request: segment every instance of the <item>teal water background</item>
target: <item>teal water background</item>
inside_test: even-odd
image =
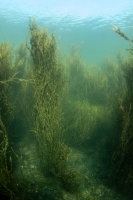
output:
[[[36,1],[32,0],[24,0],[20,1],[16,0],[0,0],[0,41],[5,41],[9,42],[14,45],[17,45],[26,40],[29,36],[29,22],[31,17],[35,17],[39,25],[48,29],[49,33],[53,30],[58,41],[59,49],[63,50],[65,53],[69,53],[71,48],[71,44],[78,44],[80,47],[80,51],[83,59],[90,63],[99,63],[107,57],[115,59],[118,52],[120,49],[127,56],[126,48],[131,44],[123,39],[112,30],[112,24],[114,24],[120,28],[129,37],[133,39],[133,0],[108,0],[110,1],[102,0],[63,0],[40,0]]]

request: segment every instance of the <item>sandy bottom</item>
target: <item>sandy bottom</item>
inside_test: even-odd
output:
[[[100,180],[99,175],[101,173],[103,177],[103,173],[104,175],[103,169],[104,169],[100,161],[99,157],[99,153],[90,149],[87,154],[82,151],[72,148],[68,159],[68,163],[72,170],[78,172],[82,177],[81,186],[81,190],[73,193],[68,192],[61,187],[60,181],[53,178],[45,177],[42,172],[40,165],[40,162],[37,149],[37,145],[34,139],[28,134],[24,139],[17,144],[19,151],[19,158],[15,169],[12,174],[19,180],[24,180],[27,184],[27,188],[28,192],[35,194],[34,195],[33,199],[40,200],[78,200],[124,200],[125,198],[113,190],[104,185],[102,180]]]

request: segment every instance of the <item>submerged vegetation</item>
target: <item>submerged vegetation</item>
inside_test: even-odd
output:
[[[113,60],[108,59],[102,63],[99,67],[91,66],[83,62],[75,45],[73,45],[70,55],[63,58],[57,54],[57,44],[53,32],[49,36],[46,29],[38,27],[36,21],[32,20],[29,27],[30,35],[28,44],[22,43],[18,49],[13,49],[6,43],[0,43],[0,186],[1,200],[6,196],[13,200],[22,199],[59,199],[85,199],[107,199],[125,199],[119,194],[115,193],[114,189],[125,188],[125,193],[129,187],[132,192],[133,184],[133,165],[132,161],[133,143],[133,96],[133,84],[132,80],[133,70],[132,66],[133,58],[131,48],[129,58],[126,60],[119,55],[117,65]],[[114,30],[125,39],[130,40],[114,25]]]
[[[63,80],[62,76],[61,71],[57,66],[56,49],[56,43],[52,32],[52,36],[48,36],[46,29],[41,29],[37,27],[37,26],[34,20],[30,26],[30,31],[31,35],[30,40],[31,47],[30,52],[32,57],[33,63],[33,69],[34,91],[34,117],[35,133],[38,143],[43,169],[46,173],[50,172],[56,174],[54,173],[58,173],[63,161],[66,157],[68,152],[67,148],[63,143],[63,138],[62,116],[62,112],[60,106],[60,95],[63,88]]]
[[[128,50],[130,54],[129,55],[128,59],[123,59],[121,55],[118,56],[118,63],[121,68],[126,84],[127,87],[126,92],[124,97],[119,99],[119,112],[121,117],[119,142],[118,143],[118,148],[114,154],[113,159],[113,167],[112,169],[113,177],[115,184],[117,184],[119,188],[121,188],[125,191],[132,194],[132,192],[130,192],[133,188],[133,153],[132,155],[133,149],[133,77],[133,59],[132,48],[130,48],[126,50]],[[120,29],[115,26],[114,31],[118,33],[121,37],[123,37],[127,40],[133,42],[133,40],[129,39]]]

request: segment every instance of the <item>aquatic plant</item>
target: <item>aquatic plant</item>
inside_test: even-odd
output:
[[[119,112],[120,126],[118,130],[118,134],[119,138],[117,146],[119,146],[118,147],[113,156],[112,165],[112,169],[111,178],[113,179],[113,183],[114,185],[114,181],[120,189],[122,187],[124,191],[128,191],[133,189],[133,162],[132,164],[133,156],[132,154],[133,150],[133,108],[132,110],[133,104],[133,81],[132,77],[133,73],[133,65],[132,67],[133,61],[133,49],[132,47],[128,49],[129,53],[130,53],[128,58],[126,59],[119,54],[118,56],[118,60],[119,66],[120,66],[123,73],[123,76],[125,79],[126,84],[127,88],[125,93],[123,97],[119,99]],[[122,37],[131,42],[133,42],[133,40],[129,39],[118,27],[114,26],[113,25],[113,30],[117,33]]]
[[[64,77],[66,81],[64,94],[62,102],[62,107],[64,111],[64,123],[66,131],[66,135],[67,141],[73,144],[81,144],[87,140],[91,138],[92,135],[96,134],[97,130],[102,126],[105,133],[104,127],[107,127],[106,123],[110,128],[113,122],[112,121],[113,117],[115,117],[115,110],[118,106],[118,98],[122,97],[124,93],[125,89],[125,84],[121,69],[113,60],[109,59],[105,61],[99,66],[90,66],[84,62],[82,60],[77,49],[73,45],[71,54],[67,58],[62,59],[61,64],[63,69]]]
[[[133,147],[133,122],[132,124],[133,116],[133,111],[132,107],[133,103],[133,87],[132,89],[133,83],[132,77],[133,71],[133,66],[132,68],[133,58],[131,54],[130,57],[126,60],[125,60],[120,57],[119,56],[119,60],[122,70],[123,70],[123,74],[125,78],[127,86],[127,90],[124,97],[119,99],[119,111],[121,120],[121,124],[119,138],[118,148],[114,154],[113,159],[113,176],[114,180],[118,183],[118,186],[122,186],[123,187],[125,191],[133,188],[133,165],[132,161],[133,157],[132,155]]]
[[[126,40],[133,42],[133,40],[129,39],[126,34],[121,31],[116,25],[112,25],[112,30],[113,30]]]
[[[64,144],[63,139],[64,132],[62,124],[62,117],[63,117],[60,105],[60,95],[63,89],[63,80],[60,68],[59,69],[57,65],[56,48],[56,43],[53,32],[49,37],[45,28],[39,28],[34,20],[30,23],[30,45],[31,43],[30,51],[33,61],[33,68],[34,90],[34,122],[35,128],[34,132],[37,140],[40,154],[41,165],[45,174],[50,174],[57,175],[63,166],[64,168],[64,163],[67,157],[68,151],[69,153],[69,148]]]
[[[131,39],[124,33],[115,25],[112,25],[112,30],[114,31],[126,40],[132,42],[133,42],[133,40]],[[132,55],[133,53],[133,47],[128,48],[126,50],[130,52]]]
[[[2,120],[5,124],[6,122],[7,117],[10,112],[12,108],[12,106],[9,99],[10,89],[11,85],[14,80],[16,74],[15,74],[13,69],[12,66],[12,55],[10,46],[6,43],[1,43],[0,46],[0,93],[1,111],[0,110],[1,114]]]
[[[17,199],[17,192],[19,191],[19,187],[17,188],[16,184],[16,180],[12,174],[13,166],[12,152],[11,145],[10,146],[11,141],[9,138],[13,137],[12,136],[10,128],[13,121],[14,115],[13,110],[14,106],[12,102],[12,98],[13,86],[14,84],[17,80],[16,75],[17,77],[17,72],[13,65],[13,61],[14,55],[12,50],[10,46],[6,43],[1,43],[0,46],[0,193],[5,194],[5,195],[10,197],[10,199]]]
[[[20,45],[19,49],[16,52],[8,43],[2,42],[4,43],[0,43],[0,198],[4,193],[5,197],[13,200],[22,199],[26,198],[31,199],[30,193],[27,188],[28,185],[23,178],[15,177],[13,173],[17,163],[20,161],[20,157],[17,154],[19,149],[14,148],[16,140],[20,139],[20,135],[22,135],[20,131],[24,130],[26,124],[27,116],[25,113],[25,107],[23,99],[25,94],[28,91],[24,89],[27,83],[31,83],[31,80],[25,79],[24,70],[22,69],[26,67],[26,52],[25,45]],[[20,195],[20,190],[21,192],[21,198]]]

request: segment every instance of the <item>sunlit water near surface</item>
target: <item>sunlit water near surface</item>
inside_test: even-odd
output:
[[[60,1],[61,0],[53,1],[48,1],[38,0],[37,2],[32,0],[27,1],[25,0],[21,1],[13,0],[10,1],[6,0],[0,0],[0,40],[5,40],[15,44],[18,44],[23,41],[28,37],[29,25],[29,21],[31,17],[35,17],[39,25],[46,27],[50,33],[53,29],[59,44],[60,49],[65,51],[66,53],[70,52],[71,44],[79,44],[81,53],[83,59],[90,63],[98,63],[107,57],[116,58],[116,54],[120,50],[126,54],[126,49],[130,42],[125,41],[112,30],[112,24],[114,24],[120,28],[130,37],[132,37],[133,15],[132,16],[133,6],[133,2],[130,0],[125,1],[120,0],[114,1],[116,0],[108,1],[102,0],[100,1],[96,0],[92,1],[84,0],[81,2],[80,0],[74,1],[76,0]]]

